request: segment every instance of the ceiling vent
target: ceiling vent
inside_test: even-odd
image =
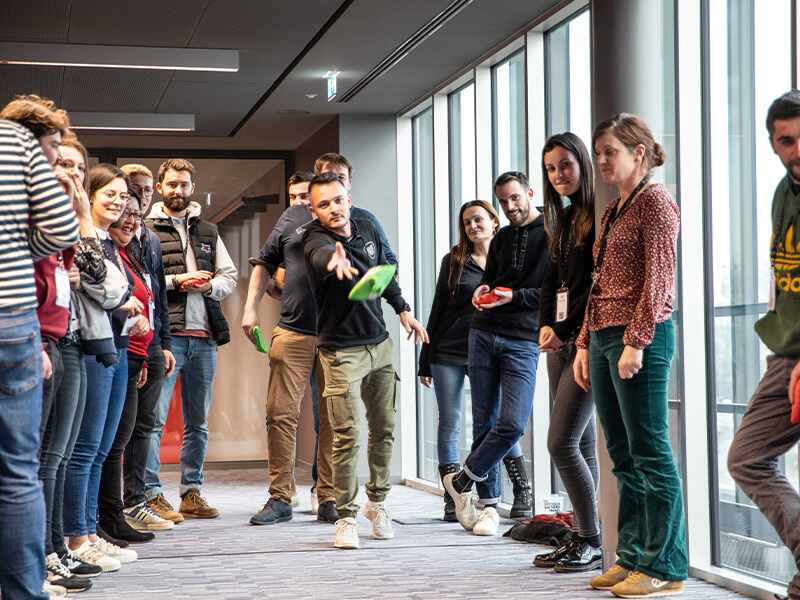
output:
[[[341,97],[337,102],[348,102],[370,84],[392,68],[463,9],[473,1],[471,0],[454,0],[452,3],[417,31],[370,71]]]

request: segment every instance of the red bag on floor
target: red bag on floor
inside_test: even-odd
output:
[[[800,379],[798,379],[794,389],[792,406],[791,417],[791,423],[800,423]]]

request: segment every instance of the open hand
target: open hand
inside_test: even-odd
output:
[[[334,272],[339,280],[343,280],[345,278],[351,280],[353,276],[359,274],[358,270],[353,267],[352,266],[341,243],[342,242],[336,242],[336,248],[327,266],[328,271]]]

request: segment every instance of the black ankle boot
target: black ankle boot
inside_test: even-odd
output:
[[[98,535],[110,542],[121,547],[127,546],[129,542],[143,542],[151,540],[156,536],[153,533],[144,531],[138,531],[134,529],[125,521],[124,516],[120,512],[120,515],[113,515],[108,518],[101,517],[97,523]]]
[[[453,522],[457,521],[455,510],[455,504],[450,494],[445,491],[444,496],[444,503],[445,507],[443,519],[444,521]],[[438,468],[440,479],[443,479],[445,475],[452,473],[457,473],[460,469],[460,463],[447,463],[445,464],[439,464]]]
[[[524,463],[524,455],[513,458],[503,457],[504,464],[513,487],[514,501],[510,513],[512,519],[522,520],[531,518],[532,514],[532,497],[526,469]]]

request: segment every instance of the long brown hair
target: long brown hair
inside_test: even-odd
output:
[[[560,242],[566,223],[566,210],[563,200],[550,182],[545,163],[545,155],[560,146],[576,158],[580,169],[580,186],[579,193],[573,201],[573,209],[571,231],[576,247],[581,247],[593,228],[595,219],[594,202],[594,188],[592,162],[584,143],[574,133],[566,132],[551,136],[546,142],[542,151],[542,168],[544,184],[544,202],[543,215],[545,229],[550,237],[550,257],[554,262],[557,258]]]
[[[598,138],[607,133],[614,135],[631,153],[640,143],[645,149],[645,157],[644,164],[645,174],[649,174],[651,170],[664,164],[667,156],[664,147],[655,141],[651,130],[644,120],[636,115],[628,113],[619,113],[601,122],[595,127],[592,138],[593,149]]]
[[[493,206],[488,202],[483,200],[472,200],[462,205],[460,210],[458,219],[459,241],[451,250],[450,270],[448,280],[448,288],[451,296],[456,293],[465,266],[471,255],[474,250],[474,246],[467,235],[463,220],[464,213],[468,208],[475,207],[479,207],[485,210],[494,220],[494,228],[493,233],[496,233],[499,228],[499,218],[497,213]]]

